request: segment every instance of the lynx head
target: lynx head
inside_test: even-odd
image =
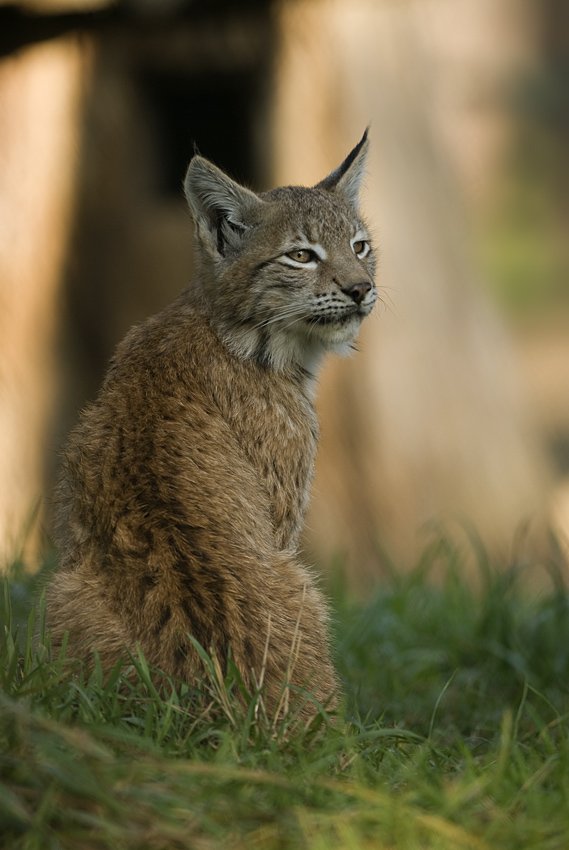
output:
[[[358,199],[369,144],[366,131],[360,142],[337,169],[312,188],[286,186],[259,195],[233,181],[209,161],[196,155],[190,163],[185,180],[185,192],[195,223],[200,266],[197,282],[191,294],[237,356],[256,359],[277,370],[300,367],[313,374],[322,354],[329,349],[343,354],[351,349],[363,318],[369,314],[378,295],[374,283],[375,259],[368,230],[359,212]]]

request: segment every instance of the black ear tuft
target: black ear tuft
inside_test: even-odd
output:
[[[337,174],[337,179],[341,179],[354,162],[367,141],[368,137],[369,127],[367,127],[360,141],[348,155],[344,161],[334,173]]]
[[[348,155],[339,167],[317,184],[317,188],[341,192],[352,205],[357,207],[358,203],[361,181],[365,172],[365,167],[369,145],[368,135],[369,127],[365,131],[360,141]]]

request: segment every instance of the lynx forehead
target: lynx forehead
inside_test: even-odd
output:
[[[254,690],[263,676],[267,711],[279,717],[298,696],[299,687],[307,687],[320,704],[334,706],[337,683],[329,651],[326,601],[297,555],[316,449],[318,426],[311,396],[314,374],[325,351],[349,352],[360,325],[376,302],[374,249],[357,204],[368,145],[367,133],[341,166],[313,188],[285,187],[259,195],[238,184],[205,159],[195,156],[188,168],[184,188],[195,221],[197,277],[169,308],[132,330],[118,347],[96,402],[85,411],[66,448],[57,499],[60,569],[48,591],[47,621],[56,652],[68,634],[70,651],[92,664],[96,652],[105,671],[141,648],[155,672],[156,682],[194,683],[200,660],[190,636],[216,654],[223,668],[230,652],[245,684]],[[297,707],[299,717],[306,720],[316,711],[309,699]]]

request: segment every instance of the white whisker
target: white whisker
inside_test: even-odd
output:
[[[256,329],[260,329],[275,323],[287,320],[291,318],[297,321],[308,318],[306,311],[299,311],[298,306],[290,306],[283,309],[274,315],[257,323],[254,327]]]

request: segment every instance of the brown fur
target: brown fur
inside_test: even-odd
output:
[[[88,658],[95,647],[106,670],[139,644],[148,661],[169,675],[191,683],[198,658],[187,633],[225,662],[229,648],[245,682],[252,688],[264,669],[267,704],[274,710],[284,682],[308,686],[322,704],[333,700],[337,684],[328,649],[326,602],[296,555],[316,450],[318,427],[312,401],[313,371],[321,352],[348,348],[375,299],[373,252],[357,258],[349,240],[366,231],[355,204],[367,146],[366,136],[342,166],[314,189],[286,188],[257,197],[196,156],[188,170],[186,193],[195,218],[201,264],[196,280],[169,308],[130,332],[118,348],[98,398],[69,439],[58,497],[61,567],[48,592],[48,623],[56,649],[68,630],[71,648]],[[290,261],[290,253],[304,238],[323,246],[327,257],[304,266]],[[345,294],[365,283],[365,296]],[[289,313],[303,297],[302,315]]]

